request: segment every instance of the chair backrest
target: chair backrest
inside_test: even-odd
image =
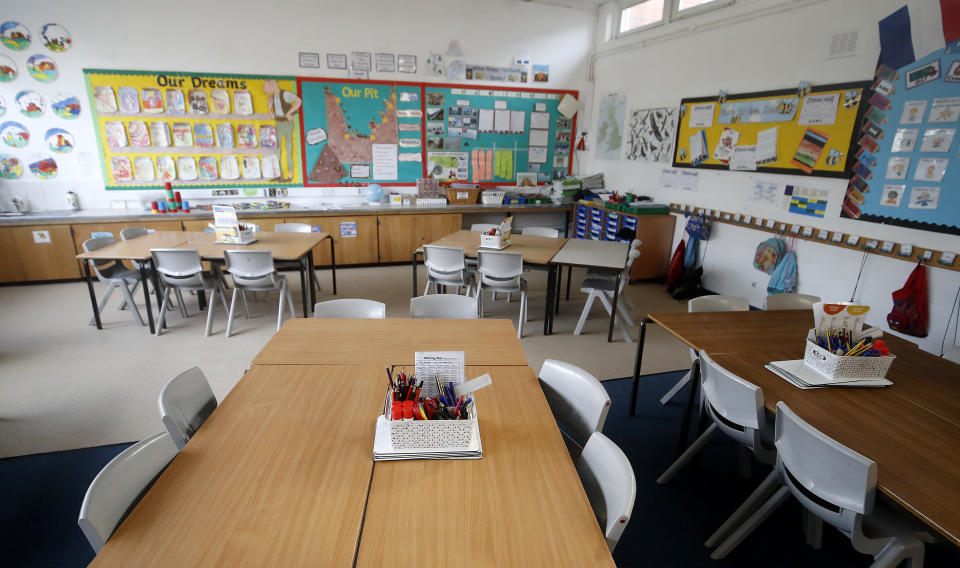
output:
[[[93,238],[85,240],[82,244],[83,252],[88,252],[102,248],[116,243],[115,237],[112,235]],[[105,277],[99,270],[105,269],[115,266],[122,266],[119,261],[113,260],[105,260],[100,259],[91,261],[96,276],[101,280]]]
[[[385,318],[385,304],[381,302],[367,299],[335,299],[315,304],[313,318],[347,318],[370,319],[381,319]]]
[[[782,293],[766,296],[764,309],[769,310],[781,310],[804,309],[812,308],[813,304],[821,301],[820,297],[812,295],[793,293]]]
[[[131,227],[127,227],[121,230],[120,233],[121,240],[125,241],[126,240],[136,238],[150,233],[146,227],[138,226],[133,226]]]
[[[515,286],[523,271],[523,260],[522,253],[498,251],[478,251],[478,270],[483,284],[494,286]]]
[[[688,312],[713,312],[736,311],[750,311],[749,301],[745,298],[726,295],[708,295],[689,300],[688,305]]]
[[[559,230],[548,227],[527,227],[522,229],[522,235],[527,236],[535,236],[553,238],[559,238]]]
[[[700,351],[700,358],[702,381],[702,391],[707,403],[707,410],[719,428],[732,438],[752,449],[762,452],[769,450],[761,445],[761,433],[766,427],[764,400],[762,390],[717,364],[706,351]]]
[[[498,226],[497,224],[487,223],[475,223],[470,226],[470,231],[475,232],[481,232],[485,233],[494,228]]]
[[[274,225],[273,232],[284,232],[307,233],[312,232],[312,225],[305,223],[281,223]]]
[[[631,517],[636,495],[636,481],[632,466],[624,453],[615,443],[599,432],[593,432],[576,462],[576,468],[586,493],[599,523],[604,533],[609,550],[613,550]]]
[[[433,278],[444,279],[456,278],[458,279],[462,277],[462,272],[465,268],[465,253],[464,248],[432,245],[423,245],[424,259],[424,263],[427,269],[428,275]]]
[[[159,397],[159,409],[162,421],[176,446],[181,449],[217,407],[217,401],[208,382],[200,369],[193,367],[173,378],[163,388]]]
[[[410,305],[410,318],[466,319],[478,319],[478,309],[476,297],[462,296],[455,294],[433,294],[435,295],[422,296],[411,298]]]
[[[593,432],[602,430],[610,405],[610,397],[600,381],[583,369],[562,361],[546,359],[538,374],[541,388],[556,419],[567,427],[577,438],[578,444],[584,444]]]
[[[786,404],[781,401],[777,403],[775,444],[777,451],[777,467],[781,480],[808,511],[849,535],[853,534],[859,515],[867,515],[872,512],[875,499],[877,479],[877,467],[875,462],[842,445],[813,427],[796,415]]]
[[[119,525],[138,502],[160,474],[176,455],[178,451],[168,433],[160,433],[149,437],[127,448],[107,464],[92,481],[86,492],[79,515],[78,524],[94,551],[98,553]]]
[[[271,251],[267,250],[225,250],[224,255],[225,264],[234,281],[235,285],[242,286],[253,286],[272,285],[273,281],[271,277],[276,271]]]
[[[150,249],[156,271],[162,276],[167,276],[177,278],[185,278],[202,272],[203,269],[200,257],[197,249],[173,248],[167,249]]]

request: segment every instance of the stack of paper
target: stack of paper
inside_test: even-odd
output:
[[[480,437],[479,427],[477,426],[473,436],[471,445],[467,448],[415,448],[395,449],[391,443],[388,424],[385,417],[381,415],[377,418],[374,446],[374,461],[410,460],[415,459],[482,459],[483,452]]]
[[[893,385],[891,381],[882,378],[864,379],[831,379],[809,367],[802,360],[774,361],[764,367],[800,389],[809,389],[831,387],[879,387]]]

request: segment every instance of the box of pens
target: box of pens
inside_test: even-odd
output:
[[[853,305],[848,303],[826,304],[818,302],[814,306],[816,327],[808,332],[804,357],[804,364],[828,378],[848,381],[861,380],[883,379],[895,359],[881,338],[883,332],[877,327],[863,329],[863,324],[870,307]]]

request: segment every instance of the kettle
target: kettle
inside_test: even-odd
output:
[[[10,198],[10,203],[14,211],[21,213],[24,213],[28,211],[28,207],[25,201],[19,197],[15,197]]]
[[[73,191],[71,190],[66,192],[65,196],[67,205],[69,209],[75,210],[79,210],[80,208],[79,200],[78,195]]]

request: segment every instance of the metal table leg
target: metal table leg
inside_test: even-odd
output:
[[[645,339],[646,324],[653,321],[646,317],[640,322],[640,327],[634,371],[631,397],[630,402],[630,416],[635,416],[635,410],[637,399],[640,373]]]
[[[82,261],[84,267],[85,277],[89,293],[96,326],[98,330],[102,330],[102,325],[94,288],[92,281],[92,274],[90,268],[90,261],[86,260]]]
[[[678,457],[686,450],[689,435],[690,423],[691,417],[695,403],[697,393],[699,389],[700,377],[700,365],[699,359],[693,362],[691,370],[690,389],[687,402],[682,419],[680,436],[678,440],[676,454]]]
[[[307,253],[308,273],[308,285],[310,292],[310,307],[315,306],[316,302],[316,280],[314,266],[313,252],[312,249]]]
[[[547,267],[548,278],[547,287],[547,297],[545,302],[544,323],[544,335],[550,335],[552,330],[553,294],[555,286],[555,273],[556,267],[552,264],[548,264]]]
[[[303,315],[304,319],[308,317],[308,308],[307,304],[309,295],[312,290],[308,291],[306,287],[309,280],[305,273],[306,267],[307,257],[304,256],[299,259],[300,274],[301,290]]]
[[[412,280],[413,284],[412,297],[416,297],[418,294],[418,286],[417,263],[417,256],[422,252],[415,250],[412,256]]]
[[[566,296],[566,300],[570,301],[570,292],[572,276],[572,265],[568,265],[567,275]]]
[[[148,283],[148,277],[146,267],[146,262],[139,263],[140,280],[144,295],[148,319],[149,327],[152,336],[155,332],[155,328],[153,314],[151,305],[150,294]],[[136,306],[131,306],[131,309],[136,309]]]
[[[554,314],[559,314],[560,303],[562,282],[563,272],[562,266],[558,266],[556,269],[556,285],[554,293]]]
[[[612,342],[612,336],[617,314],[617,309],[619,290],[621,278],[620,272],[618,272],[616,278],[613,298],[612,302],[611,315],[608,331],[608,342]]]
[[[330,241],[331,253],[331,268],[332,282],[333,294],[336,295],[337,293],[336,265],[335,256],[335,243],[334,239],[332,235],[329,236]],[[312,251],[311,253],[311,259],[312,257]]]

